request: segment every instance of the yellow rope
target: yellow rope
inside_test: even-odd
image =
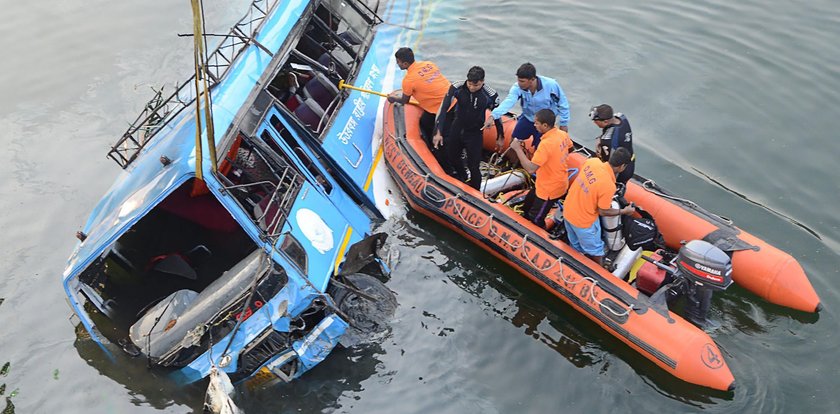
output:
[[[194,57],[195,81],[196,109],[196,176],[199,180],[203,180],[202,165],[202,150],[201,133],[202,129],[199,116],[201,111],[200,92],[200,84],[199,80],[200,70],[199,54],[202,37],[201,38],[200,0],[191,0],[192,5],[193,21]]]
[[[205,62],[206,58],[203,34],[203,9],[201,0],[191,0],[193,20],[194,55],[195,77],[196,111],[196,175],[198,179],[203,179],[202,166],[203,161],[201,136],[202,132],[201,114],[202,96],[204,97],[204,119],[206,130],[208,149],[211,162],[211,168],[213,172],[217,172],[217,161],[211,99],[208,83]]]

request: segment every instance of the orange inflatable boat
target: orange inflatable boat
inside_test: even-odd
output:
[[[667,308],[663,300],[652,300],[653,295],[614,275],[560,240],[552,240],[547,231],[531,223],[504,202],[500,202],[444,173],[420,137],[418,122],[421,112],[417,107],[385,104],[383,149],[388,168],[411,207],[458,233],[513,267],[548,290],[661,368],[684,381],[718,390],[734,390],[734,378],[714,341],[702,330]],[[772,302],[802,310],[815,311],[819,309],[819,300],[798,263],[789,255],[736,228],[723,219],[670,195],[650,182],[631,182],[626,192],[626,198],[647,209],[654,217],[670,249],[680,249],[680,242],[704,238],[718,246],[730,247],[732,276],[738,283]],[[589,154],[584,147],[570,157],[570,168],[579,165]],[[640,258],[629,273],[641,276]],[[495,143],[494,137],[485,137],[486,148],[491,150]],[[514,122],[507,122],[505,128],[508,137]]]

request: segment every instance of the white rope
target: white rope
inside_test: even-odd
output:
[[[431,173],[422,174],[410,166],[407,166],[408,172],[424,178],[423,187],[421,190],[422,194],[431,200],[437,203],[444,203],[450,200],[458,197],[458,195],[441,199],[438,199],[432,196],[427,192],[428,184],[429,180],[431,176]]]
[[[596,297],[594,291],[599,282],[589,277],[584,277],[576,281],[572,281],[564,276],[564,268],[562,258],[559,257],[547,267],[539,268],[526,254],[526,260],[541,272],[547,271],[559,263],[560,267],[560,276],[568,285],[575,285],[583,281],[588,280],[592,285],[589,292],[591,300],[596,303],[602,308],[606,308],[609,312],[618,317],[628,316],[634,308],[633,305],[629,305],[627,309],[621,313],[615,312]],[[412,168],[408,167],[409,172],[424,178],[423,187],[422,191],[425,196],[436,203],[444,203],[452,199],[460,198],[459,194],[441,199],[437,199],[433,197],[426,191],[431,173],[421,174]],[[477,229],[482,228],[494,219],[492,212],[487,218],[484,223],[478,226],[473,225],[466,220],[462,214],[462,209],[456,202],[454,209],[459,218],[465,223],[470,226]],[[500,237],[499,240],[512,247],[514,251],[524,246],[527,242],[528,235],[526,233],[519,244],[512,243]],[[498,235],[491,226],[490,231],[491,236],[497,237]],[[393,134],[389,134],[395,140],[399,139]]]
[[[526,255],[526,260],[539,271],[544,272],[549,270],[557,264],[561,262],[561,259],[559,258],[546,267],[542,268],[538,268],[538,266],[530,257]]]
[[[509,242],[503,238],[499,237],[498,233],[495,232],[491,226],[490,231],[490,235],[499,238],[499,240],[512,247],[514,251],[518,250],[521,247],[526,243],[527,239],[527,234],[523,237],[522,242],[521,242],[517,245]]]
[[[669,199],[687,204],[690,208],[702,209],[702,208],[694,202],[688,199],[669,195],[656,190],[653,187],[657,185],[653,179],[647,179],[642,183],[642,187],[647,191],[664,198]],[[706,213],[714,216],[718,218],[731,226],[735,223],[729,218],[710,212],[703,209]]]
[[[631,303],[624,312],[620,313],[613,311],[612,308],[606,305],[595,296],[595,289],[598,284],[597,281],[590,277],[583,277],[576,281],[572,281],[564,276],[564,267],[562,262],[562,258],[558,258],[556,262],[552,263],[553,264],[547,268],[549,269],[557,263],[560,263],[560,278],[569,285],[575,285],[588,280],[592,285],[589,291],[589,294],[592,301],[596,303],[602,308],[606,308],[611,313],[617,317],[621,317],[629,315],[634,309],[634,307]]]
[[[481,225],[474,225],[467,221],[462,214],[463,208],[459,207],[459,206],[456,202],[453,206],[456,213],[461,220],[465,223],[471,227],[475,229],[480,229],[486,226],[490,222],[492,222],[494,215],[491,213]],[[459,195],[457,195],[452,198],[459,198]]]
[[[427,190],[429,186],[428,183],[431,174],[427,174],[422,176],[424,177],[423,189],[421,190],[424,196],[436,203],[445,203],[450,200],[458,197],[457,195],[450,197],[445,197],[441,199],[438,199],[430,195]]]

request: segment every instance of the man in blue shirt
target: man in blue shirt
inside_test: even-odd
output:
[[[492,116],[486,120],[484,128],[488,128],[498,119],[510,110],[517,101],[522,109],[522,113],[518,118],[517,123],[512,133],[514,139],[524,140],[533,135],[532,147],[536,150],[542,134],[537,131],[534,125],[534,114],[541,109],[551,109],[558,118],[558,128],[568,133],[569,111],[569,105],[566,96],[557,81],[551,78],[537,75],[535,66],[530,63],[524,63],[517,69],[517,83],[512,86],[507,96],[496,109],[492,110]],[[500,150],[504,141],[498,140],[497,146]]]

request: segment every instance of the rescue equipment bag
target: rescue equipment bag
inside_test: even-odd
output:
[[[637,206],[636,211],[643,217],[639,218],[628,216],[622,216],[622,230],[626,244],[632,251],[641,248],[645,250],[656,250],[656,248],[664,246],[664,241],[660,233],[652,216],[646,211]]]

